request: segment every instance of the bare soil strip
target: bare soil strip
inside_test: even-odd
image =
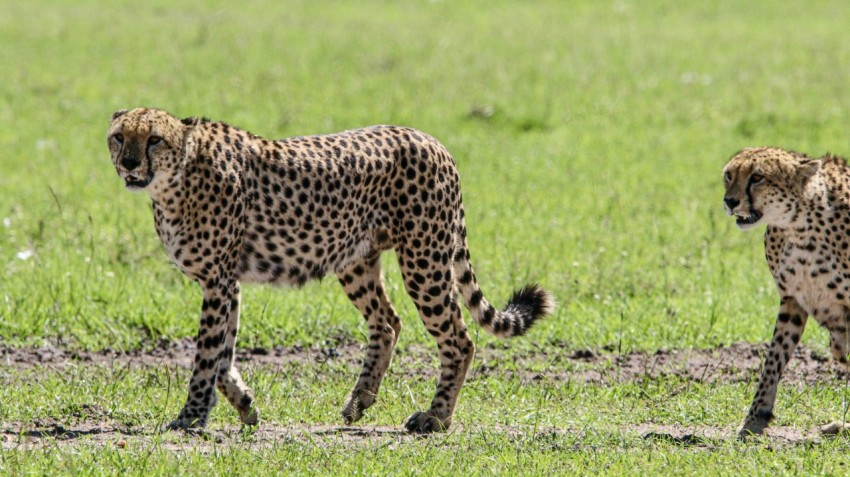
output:
[[[532,353],[513,355],[513,365],[506,369],[501,364],[504,352],[496,347],[483,347],[478,350],[469,378],[488,377],[515,377],[527,382],[546,380],[569,380],[594,384],[637,381],[670,377],[699,382],[745,382],[757,379],[766,349],[765,344],[737,343],[711,349],[689,350],[661,350],[654,352],[632,352],[621,354],[611,351],[573,350],[551,346]],[[0,344],[0,366],[21,369],[44,367],[60,369],[67,366],[177,367],[190,368],[193,361],[195,347],[192,339],[188,338],[176,341],[161,342],[148,350],[118,351],[110,350],[92,351],[75,351],[56,346],[14,348]],[[323,347],[287,347],[238,349],[236,359],[240,367],[249,369],[278,367],[282,365],[332,362],[358,367],[363,355],[363,344],[349,342]],[[838,369],[830,358],[800,345],[782,378],[784,384],[810,384],[817,381],[847,380],[848,374]],[[393,367],[395,372],[414,374],[421,377],[425,373],[435,373],[436,352],[422,345],[415,345],[397,354]]]
[[[270,448],[276,445],[299,444],[326,446],[343,444],[356,445],[392,445],[424,437],[402,431],[401,427],[379,426],[316,426],[304,425],[282,426],[264,422],[258,428],[243,432],[240,428],[222,429],[214,428],[196,432],[168,431],[144,428],[128,428],[108,419],[102,420],[90,418],[70,425],[54,419],[44,419],[31,423],[5,423],[0,426],[0,445],[7,450],[15,449],[30,450],[81,445],[107,446],[116,448],[156,446],[165,450],[197,450],[208,452],[225,447],[252,449]]]
[[[427,435],[409,434],[399,427],[387,426],[295,425],[283,426],[266,422],[249,432],[234,428],[214,428],[192,433],[182,432],[165,432],[157,428],[128,428],[108,419],[90,418],[71,424],[64,424],[54,419],[41,419],[36,422],[24,423],[13,422],[0,424],[0,447],[6,450],[33,450],[84,445],[117,448],[148,448],[152,446],[171,451],[197,450],[203,452],[211,452],[225,447],[255,450],[277,446],[298,444],[323,447],[344,445],[349,446],[390,447],[420,439],[429,439]],[[735,439],[735,429],[709,426],[687,426],[656,424],[640,424],[612,430],[659,443],[668,443],[696,449],[710,450],[726,445]],[[527,429],[504,427],[498,429],[457,425],[449,432],[456,433],[502,433],[513,439],[524,441],[539,441],[541,446],[552,448],[581,448],[582,429]],[[824,438],[816,430],[808,431],[786,426],[771,426],[760,440],[776,447],[817,444]]]
[[[574,362],[578,360],[598,365],[581,371],[571,379],[582,379],[586,382],[598,383],[636,381],[674,376],[688,381],[729,383],[736,382],[746,382],[757,379],[767,351],[767,344],[735,343],[729,346],[697,350],[660,350],[652,353],[634,352],[623,355],[608,353],[595,353],[591,351],[575,351],[567,358]],[[783,384],[808,384],[832,380],[845,381],[849,375],[833,364],[831,359],[805,346],[799,346],[782,377]],[[611,366],[600,366],[608,362]]]

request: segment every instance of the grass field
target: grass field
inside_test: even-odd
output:
[[[0,0],[0,258],[0,343],[4,350],[60,349],[68,362],[32,366],[0,364],[0,473],[106,474],[245,473],[480,475],[498,474],[839,474],[847,472],[848,440],[769,439],[743,444],[728,438],[741,421],[754,391],[755,369],[742,370],[738,379],[699,379],[664,376],[586,382],[574,376],[577,351],[607,356],[709,348],[770,339],[778,299],[764,262],[760,231],[742,234],[722,211],[721,167],[734,152],[749,145],[775,145],[814,154],[850,155],[850,43],[845,40],[850,6],[840,1],[584,1],[238,2],[16,2]],[[397,356],[380,398],[361,423],[363,434],[340,427],[339,408],[357,373],[357,354],[334,356],[365,342],[365,326],[333,278],[295,290],[245,286],[240,344],[244,349],[329,350],[330,358],[281,364],[247,361],[246,381],[256,390],[265,421],[256,432],[240,432],[233,410],[219,405],[206,437],[157,432],[181,406],[189,370],[178,364],[87,363],[72,356],[109,350],[140,354],[196,333],[200,291],[170,265],[156,236],[146,194],[128,194],[111,166],[104,136],[111,112],[139,104],[224,120],[270,138],[321,133],[377,123],[403,124],[430,132],[448,147],[460,166],[473,263],[487,298],[501,306],[514,288],[530,280],[547,286],[559,300],[557,312],[522,338],[503,343],[471,325],[479,350],[455,417],[456,429],[444,435],[416,439],[395,432],[406,415],[427,404],[433,390],[437,354],[402,286],[392,253],[385,256],[389,293],[405,322]],[[803,433],[846,414],[848,399],[845,376],[826,372],[813,381],[793,380],[779,390],[776,427]],[[641,437],[649,431],[670,429],[720,435],[696,444]],[[803,336],[807,351],[825,356],[827,335],[813,326]],[[72,432],[101,421],[100,432]]]

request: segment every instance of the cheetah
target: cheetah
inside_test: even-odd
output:
[[[474,320],[497,337],[521,336],[531,325],[554,309],[552,294],[535,284],[516,290],[503,311],[498,311],[483,297],[471,265],[458,171],[451,155],[436,139],[415,129],[392,126],[376,126],[327,135],[269,140],[227,124],[194,117],[181,119],[161,110],[140,108],[115,112],[107,136],[113,165],[129,191],[147,191],[152,202],[155,228],[171,261],[183,273],[200,285],[203,295],[196,353],[185,405],[168,427],[172,429],[204,428],[220,391],[238,412],[244,425],[258,424],[253,392],[244,382],[233,361],[239,322],[240,282],[298,286],[332,272],[368,325],[368,340],[362,370],[341,411],[346,424],[357,421],[374,402],[402,327],[400,319],[386,294],[379,257],[383,251],[395,249],[405,287],[427,329],[437,342],[441,370],[429,410],[412,414],[403,424],[409,432],[424,433],[447,430],[475,350],[456,298],[459,294]]]
[[[836,361],[846,369],[850,350],[848,323],[850,319],[850,171],[844,159],[829,155],[817,159],[777,148],[762,147],[745,149],[734,156],[723,169],[725,189],[724,204],[727,213],[735,217],[737,224],[743,231],[765,223],[765,256],[780,296],[780,303],[774,332],[752,404],[738,433],[739,438],[762,434],[772,419],[778,384],[782,373],[800,340],[809,315],[830,332],[830,352]],[[821,429],[827,433],[837,432],[842,425],[832,424]]]

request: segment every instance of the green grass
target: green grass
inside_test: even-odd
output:
[[[849,6],[839,1],[778,2],[482,1],[179,2],[0,1],[0,258],[0,343],[18,345],[58,342],[65,347],[130,349],[195,333],[201,293],[169,264],[154,232],[147,197],[125,192],[110,163],[105,138],[109,115],[116,109],[145,105],[224,120],[270,138],[320,133],[377,123],[403,124],[423,129],[440,139],[454,155],[461,171],[472,258],[487,298],[499,305],[520,285],[533,280],[550,288],[560,303],[557,313],[506,348],[504,356],[548,346],[598,349],[610,345],[626,350],[703,347],[743,340],[759,343],[769,338],[778,298],[762,257],[761,233],[741,233],[722,212],[720,171],[727,158],[745,146],[774,145],[807,152],[850,155],[850,101],[845,82],[850,75]],[[495,397],[480,393],[472,382],[460,400],[459,420],[481,423],[481,431],[381,447],[281,444],[257,452],[236,447],[208,452],[104,448],[82,445],[77,450],[2,453],[0,461],[11,473],[90,470],[94,474],[123,468],[153,474],[197,464],[213,474],[228,474],[248,461],[265,463],[257,471],[442,473],[440,465],[468,474],[555,469],[577,473],[680,472],[696,468],[709,475],[754,470],[766,473],[840,473],[835,454],[846,453],[846,441],[780,451],[729,443],[709,453],[645,442],[620,433],[617,426],[639,422],[690,423],[735,427],[748,402],[753,386],[704,387],[668,402],[669,384],[657,384],[665,414],[639,414],[658,402],[631,398],[627,388],[505,386]],[[245,286],[241,345],[314,345],[339,336],[365,341],[363,322],[332,278],[297,291]],[[56,415],[102,384],[103,375],[82,375],[74,385],[11,371],[3,376],[0,413],[5,421]],[[143,375],[145,387],[108,394],[137,424],[152,427],[162,415],[162,382]],[[406,325],[399,347],[431,342],[404,292],[392,255],[386,256],[388,290]],[[554,427],[585,430],[549,441],[537,438],[515,440],[489,425],[527,426],[526,408]],[[792,422],[807,427],[839,416],[837,396],[818,393],[813,406],[800,407]],[[258,374],[254,383],[282,406],[298,403],[282,386],[294,386],[287,377]],[[348,385],[312,376],[303,383],[312,391],[340,400]],[[336,422],[337,402],[323,402],[300,419],[308,423]],[[409,403],[377,412],[380,423],[395,424],[412,409]],[[811,326],[803,341],[823,348],[826,335]],[[496,341],[473,325],[474,338],[480,346]],[[283,409],[268,415],[275,423],[296,420]],[[415,389],[419,400],[430,393],[430,384]],[[498,412],[485,409],[494,401],[507,400]],[[534,404],[525,405],[510,400],[514,393]],[[218,412],[221,426],[234,421]]]
[[[18,474],[62,471],[69,474],[131,473],[145,475],[171,475],[193,468],[197,473],[232,474],[249,465],[255,475],[293,472],[316,475],[456,474],[460,475],[580,473],[693,475],[694,471],[733,476],[744,466],[755,474],[840,473],[850,462],[846,457],[850,444],[845,439],[774,447],[763,441],[745,444],[715,438],[695,448],[658,440],[642,439],[636,424],[674,424],[724,427],[737,420],[747,386],[689,383],[673,378],[608,386],[590,386],[569,380],[528,386],[515,379],[470,378],[457,411],[461,429],[429,438],[406,438],[388,434],[368,439],[346,440],[339,435],[314,432],[318,426],[338,424],[337,412],[356,369],[336,363],[298,364],[250,373],[265,420],[288,431],[262,438],[249,432],[240,433],[236,414],[227,404],[216,408],[208,437],[155,432],[164,424],[162,417],[178,410],[188,372],[146,368],[68,366],[61,374],[36,370],[4,373],[0,401],[29,403],[25,408],[4,408],[0,417],[5,424],[5,444],[14,448],[0,453],[0,470]],[[414,402],[432,391],[433,382],[408,379],[397,369],[389,374],[378,403],[370,411],[362,425],[395,425],[422,402]],[[779,400],[795,403],[798,413],[786,412],[777,424],[809,428],[839,415],[843,392],[821,384],[805,389],[782,389]],[[28,450],[27,422],[54,422],[69,430],[82,423],[103,422],[101,429],[118,428],[121,433],[105,440],[95,434],[72,439],[70,446],[48,440],[41,451]]]

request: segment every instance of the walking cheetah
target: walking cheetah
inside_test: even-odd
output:
[[[204,290],[196,353],[187,401],[170,428],[204,427],[216,399],[216,386],[238,411],[244,424],[258,423],[253,391],[245,385],[234,363],[234,349],[239,323],[240,282],[300,285],[329,273],[335,274],[349,298],[368,323],[368,345],[361,373],[341,412],[346,423],[356,422],[374,401],[390,361],[402,324],[387,296],[378,257],[384,250],[395,249],[406,288],[430,334],[437,340],[441,370],[435,394],[428,411],[414,413],[404,422],[407,430],[421,433],[444,430],[450,426],[455,405],[475,350],[455,297],[459,292],[472,317],[487,330],[500,337],[520,336],[536,321],[551,312],[555,303],[549,293],[535,284],[516,291],[503,311],[498,311],[483,298],[470,262],[458,174],[453,158],[437,140],[415,129],[381,125],[328,135],[270,141],[224,123],[195,118],[181,119],[161,110],[141,108],[113,114],[107,137],[113,163],[128,190],[146,190],[152,201],[156,230],[172,262]]]
[[[779,380],[803,333],[809,315],[830,332],[830,352],[843,367],[848,368],[848,320],[850,316],[850,169],[843,159],[828,155],[818,159],[776,148],[751,148],[737,153],[724,168],[725,204],[727,213],[736,217],[736,222],[743,231],[762,223],[767,225],[765,236],[765,252],[767,261],[781,297],[774,335],[766,358],[754,400],[739,432],[741,438],[762,433],[771,419]],[[832,425],[825,428],[834,431],[840,426]]]

